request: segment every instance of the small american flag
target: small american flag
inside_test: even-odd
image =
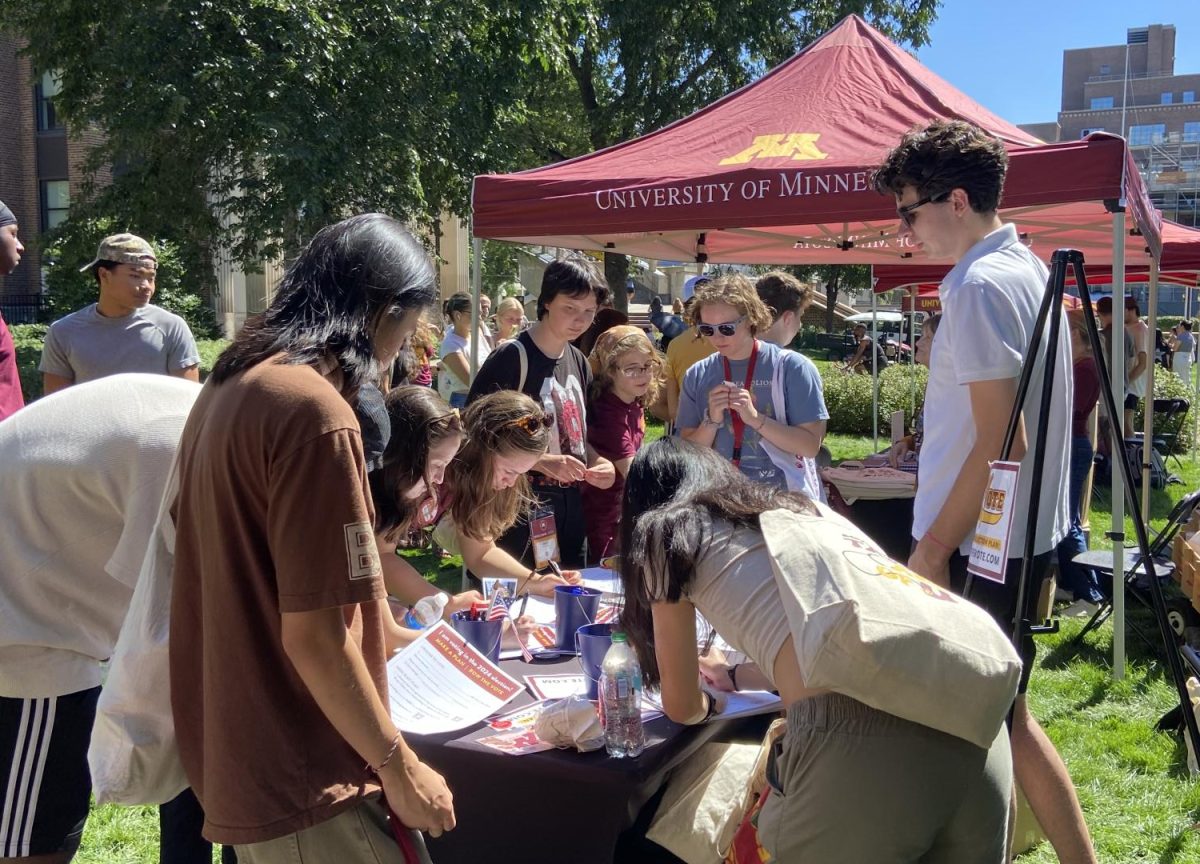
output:
[[[485,616],[486,620],[491,621],[506,618],[509,614],[509,608],[506,599],[506,592],[498,591],[494,594]]]
[[[610,605],[602,605],[599,609],[595,619],[596,624],[614,622],[619,616],[619,610],[617,606],[609,604]]]

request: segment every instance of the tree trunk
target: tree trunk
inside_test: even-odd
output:
[[[830,333],[834,332],[835,309],[838,299],[840,276],[840,272],[835,272],[825,284],[826,306],[826,332]]]
[[[604,271],[606,280],[612,293],[613,306],[617,310],[627,314],[629,302],[626,287],[629,271],[629,258],[622,254],[605,252],[604,257]]]

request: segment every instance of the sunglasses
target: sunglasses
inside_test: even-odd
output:
[[[650,374],[656,367],[652,364],[646,364],[644,365],[632,365],[620,368],[620,372],[627,378],[638,378]]]
[[[542,429],[550,429],[555,423],[554,417],[544,414],[540,416],[530,414],[507,423],[505,427],[515,427],[520,428],[525,431],[528,435],[533,436],[537,435]]]
[[[906,205],[897,207],[897,215],[906,226],[911,229],[914,225],[916,220],[916,215],[914,211],[927,204],[934,203],[941,203],[947,200],[951,193],[950,191],[949,191],[926,196],[913,203]]]
[[[738,326],[746,320],[746,316],[741,316],[733,321],[721,323],[716,325],[706,324],[701,324],[697,325],[697,330],[702,336],[709,337],[713,336],[715,332],[719,332],[723,337],[730,337],[734,335]]]

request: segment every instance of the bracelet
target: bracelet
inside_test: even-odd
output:
[[[520,596],[522,587],[523,588],[527,589],[531,582],[535,581],[535,577],[540,578],[540,574],[537,573],[536,569],[531,569],[529,573],[525,576],[523,581],[519,583],[514,593],[514,599]]]
[[[927,531],[924,536],[924,538],[929,540],[948,554],[952,554],[957,550],[949,546],[938,539],[931,531]]]
[[[728,668],[729,676],[733,691],[737,693],[738,689],[736,677],[737,670],[741,664],[736,664]]]
[[[753,429],[756,433],[761,434],[761,431],[764,427],[768,419],[766,415],[762,415],[762,420],[759,426]]]
[[[705,714],[703,718],[700,722],[702,724],[706,722],[716,715],[717,711],[717,704],[716,699],[712,694],[707,691],[702,691],[707,698],[708,702]]]
[[[398,729],[393,739],[389,750],[382,762],[376,767],[371,766],[369,762],[366,766],[367,770],[377,775],[386,767],[397,751],[399,747],[401,739],[401,733]]]
[[[721,421],[715,421],[711,419],[710,415],[706,412],[700,424],[705,427],[717,427],[721,426]]]

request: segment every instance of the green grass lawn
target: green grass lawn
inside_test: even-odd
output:
[[[1126,678],[1115,682],[1111,675],[1111,623],[1089,636],[1080,651],[1071,651],[1067,645],[1084,624],[1078,620],[1063,620],[1060,633],[1039,639],[1039,656],[1029,691],[1030,706],[1063,756],[1077,789],[1101,862],[1175,864],[1200,861],[1200,781],[1187,777],[1183,745],[1176,737],[1153,731],[1158,718],[1177,703],[1161,647],[1150,648],[1131,632],[1127,637],[1128,661]],[[100,864],[156,861],[158,832],[156,809],[109,806],[94,808],[77,861]],[[1172,461],[1170,467],[1186,481],[1152,493],[1152,530],[1158,528],[1170,507],[1185,491],[1200,488],[1200,466],[1184,456],[1182,469]],[[458,591],[461,559],[441,557],[437,550],[413,550],[407,556],[431,581],[448,590]],[[872,451],[870,437],[830,435],[827,442],[836,460],[861,457]],[[1098,544],[1111,516],[1108,488],[1097,487],[1090,516]],[[1019,859],[1024,864],[1050,864],[1058,860],[1045,842]],[[1156,635],[1153,619],[1141,610],[1130,609],[1130,621],[1153,639]],[[651,423],[646,437],[651,440],[662,435],[661,424]]]

